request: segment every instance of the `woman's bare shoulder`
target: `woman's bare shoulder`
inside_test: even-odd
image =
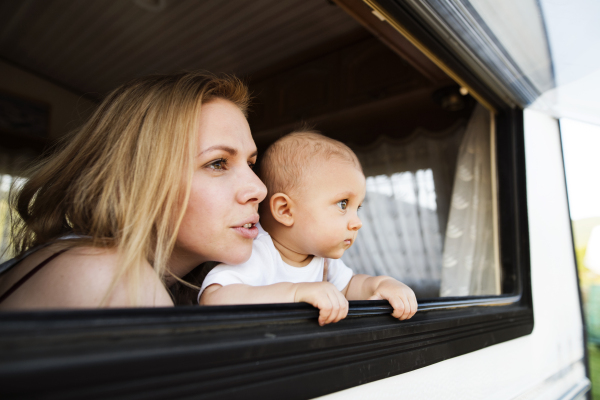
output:
[[[2,309],[79,308],[97,308],[104,302],[106,307],[131,307],[132,298],[129,293],[130,287],[125,276],[118,277],[120,260],[118,251],[113,248],[99,248],[88,246],[71,248],[51,261],[29,279],[0,305]],[[142,268],[139,284],[140,306],[169,306],[173,304],[164,286],[148,262]],[[17,280],[27,272],[59,250],[58,246],[51,246],[33,254],[22,262],[13,274]],[[115,280],[114,290],[105,298]]]

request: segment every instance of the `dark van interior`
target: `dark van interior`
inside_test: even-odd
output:
[[[363,260],[354,262],[353,268],[359,272],[391,274],[413,286],[419,297],[438,297],[440,260],[429,255],[427,241],[437,241],[435,247],[441,249],[447,223],[457,155],[464,127],[476,103],[470,95],[408,41],[400,37],[381,21],[376,33],[372,28],[378,17],[363,2],[319,0],[194,1],[140,0],[38,1],[0,2],[0,148],[3,160],[0,165],[2,176],[20,177],[28,163],[82,123],[107,93],[128,80],[143,75],[197,69],[235,74],[247,82],[253,95],[249,121],[260,154],[270,143],[304,123],[325,134],[347,144],[357,152],[373,190],[381,192],[382,177],[397,174],[401,190],[410,192],[401,201],[412,206],[407,218],[417,218],[416,229],[433,223],[431,236],[414,245],[411,238],[398,238],[400,263],[383,271]],[[381,153],[382,143],[394,150]],[[417,259],[423,259],[424,267],[416,267]]]

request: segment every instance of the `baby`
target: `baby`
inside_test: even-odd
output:
[[[366,192],[365,178],[357,156],[346,145],[317,133],[308,131],[291,133],[279,139],[268,148],[261,161],[259,175],[268,189],[267,197],[260,205],[259,210],[261,225],[257,224],[258,235],[253,242],[252,255],[248,261],[239,265],[219,264],[206,276],[199,294],[199,304],[206,305],[300,302],[307,302],[320,309],[319,320],[320,326],[346,318],[349,300],[388,300],[394,309],[393,316],[402,320],[411,318],[417,310],[416,298],[411,288],[388,276],[355,275],[340,258],[353,243],[362,224],[358,212]]]

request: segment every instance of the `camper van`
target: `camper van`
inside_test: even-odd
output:
[[[590,87],[580,80],[561,81],[569,45],[560,23],[566,23],[575,39],[599,7],[583,0],[564,2],[528,0],[98,0],[0,1],[0,95],[2,106],[19,112],[0,114],[1,211],[6,214],[6,188],[19,179],[22,164],[34,159],[87,117],[103,96],[128,79],[143,75],[196,69],[234,73],[244,78],[254,96],[248,120],[260,154],[270,143],[304,122],[351,147],[360,159],[367,181],[367,195],[360,214],[363,225],[356,242],[341,258],[357,273],[392,276],[408,284],[418,296],[418,312],[408,321],[393,319],[388,301],[351,301],[347,319],[322,327],[317,324],[318,310],[305,303],[231,306],[180,306],[173,308],[0,312],[0,398],[57,399],[417,399],[585,399],[590,389],[582,309],[577,277],[562,154],[559,119],[564,115],[597,123],[600,114],[586,91],[573,104],[573,87]],[[7,230],[4,224],[0,245],[7,248]],[[579,71],[577,77],[594,77],[593,70]]]

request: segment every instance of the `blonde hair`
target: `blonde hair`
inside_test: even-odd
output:
[[[325,136],[314,130],[302,130],[293,132],[280,138],[268,147],[260,161],[258,175],[267,187],[268,192],[266,200],[276,193],[284,193],[289,194],[296,189],[301,186],[306,176],[319,162],[326,161],[332,158],[336,158],[354,165],[358,170],[362,171],[360,163],[354,152],[346,145],[338,141]],[[261,203],[268,204],[268,200]]]
[[[178,231],[188,202],[194,165],[193,160],[197,152],[197,129],[202,104],[218,98],[233,102],[246,115],[249,98],[247,87],[238,79],[232,76],[196,72],[170,75],[156,75],[136,79],[118,88],[108,95],[85,125],[67,140],[57,154],[34,167],[31,177],[13,197],[11,203],[19,218],[13,221],[12,242],[17,253],[22,253],[37,245],[53,241],[68,234],[80,235],[75,239],[69,240],[69,245],[117,248],[120,256],[118,269],[102,303],[106,302],[119,280],[126,277],[129,284],[130,299],[134,305],[139,301],[139,285],[143,265],[149,261],[163,282],[168,272],[167,262],[174,248]]]

